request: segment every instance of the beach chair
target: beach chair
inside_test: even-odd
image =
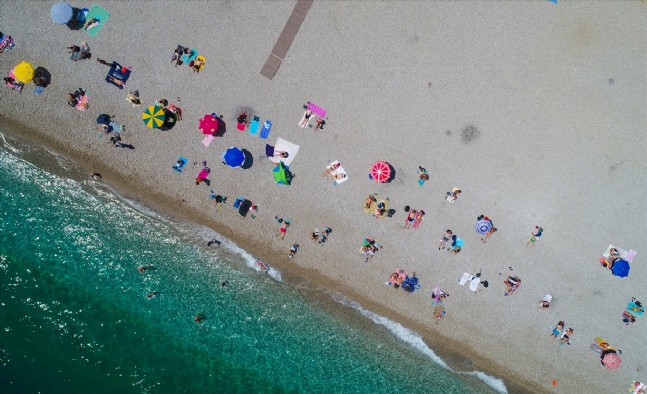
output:
[[[250,124],[250,130],[249,130],[251,135],[254,136],[256,135],[259,129],[260,118],[257,116],[253,116],[252,120]]]
[[[98,33],[99,33],[110,18],[110,14],[106,10],[99,6],[95,4],[85,17],[87,22],[91,20],[91,19],[95,19],[98,23],[90,25],[86,32],[92,37],[96,37]]]
[[[269,119],[264,122],[264,123],[259,136],[262,139],[267,139],[271,130],[272,126],[272,124],[270,120]]]

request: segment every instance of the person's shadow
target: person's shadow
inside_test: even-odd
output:
[[[242,151],[245,157],[245,159],[242,165],[241,166],[242,169],[248,169],[252,167],[253,163],[253,158],[252,153],[245,149],[242,149]]]

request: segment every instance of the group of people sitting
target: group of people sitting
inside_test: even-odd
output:
[[[418,210],[412,209],[408,206],[405,206],[404,210],[408,213],[403,227],[404,229],[408,229],[412,227],[417,229],[419,225],[424,218],[425,212],[424,210]]]
[[[173,54],[171,62],[175,62],[176,67],[185,63],[190,67],[191,67],[194,72],[199,73],[202,69],[204,65],[206,60],[203,56],[199,56],[197,51],[194,49],[190,49],[179,45],[176,49]]]
[[[521,284],[521,280],[519,277],[515,276],[508,276],[508,278],[503,282],[506,286],[507,290],[504,294],[506,296],[512,294],[515,290],[519,288]]]
[[[403,269],[396,268],[396,270],[390,275],[389,280],[386,284],[395,288],[400,288],[411,293],[420,288],[419,281],[415,273],[410,277]]]
[[[87,100],[83,100],[86,98],[86,92],[83,88],[79,88],[73,93],[69,93],[68,96],[68,104],[69,106],[77,108],[81,102],[81,104],[83,109],[85,109],[89,108],[89,103],[88,105]]]
[[[574,334],[574,330],[571,327],[565,328],[565,325],[564,321],[559,321],[555,326],[552,331],[551,335],[556,338],[559,337],[560,339],[560,344],[571,345],[570,341],[570,337]]]
[[[324,231],[322,232],[318,229],[320,228],[315,228],[313,232],[311,234],[311,240],[317,241],[320,245],[326,242],[329,236],[332,232],[332,229],[329,227],[324,227]]]
[[[86,41],[81,43],[81,46],[74,45],[67,47],[68,51],[70,54],[70,59],[74,61],[82,60],[87,59],[91,59],[92,56],[90,52],[90,48]]]
[[[347,177],[347,174],[340,172],[336,171],[341,167],[341,162],[336,162],[332,164],[327,166],[324,170],[321,175],[326,178],[333,180],[339,180]]]
[[[365,258],[365,262],[368,262],[374,255],[380,249],[382,249],[382,246],[376,243],[376,241],[368,238],[365,238],[363,242],[361,247],[360,252]]]

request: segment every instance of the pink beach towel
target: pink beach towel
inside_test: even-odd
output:
[[[205,168],[204,167],[198,175],[196,179],[201,180],[207,179],[208,176],[210,172]]]
[[[325,118],[327,113],[327,111],[323,108],[316,105],[312,103],[308,103],[307,108],[309,110],[316,115],[317,115],[322,118]]]
[[[215,138],[213,135],[208,135],[202,140],[202,144],[206,147],[208,147],[210,144]]]

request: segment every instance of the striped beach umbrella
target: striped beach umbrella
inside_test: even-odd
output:
[[[165,113],[163,108],[156,106],[149,106],[142,114],[142,119],[147,127],[152,128],[160,128],[164,124],[165,118]]]
[[[34,67],[29,63],[25,61],[21,61],[14,69],[15,80],[26,84],[33,80],[34,73]]]
[[[390,179],[391,175],[391,167],[387,162],[383,161],[376,161],[371,167],[370,174],[371,178],[380,183],[385,183]]]

